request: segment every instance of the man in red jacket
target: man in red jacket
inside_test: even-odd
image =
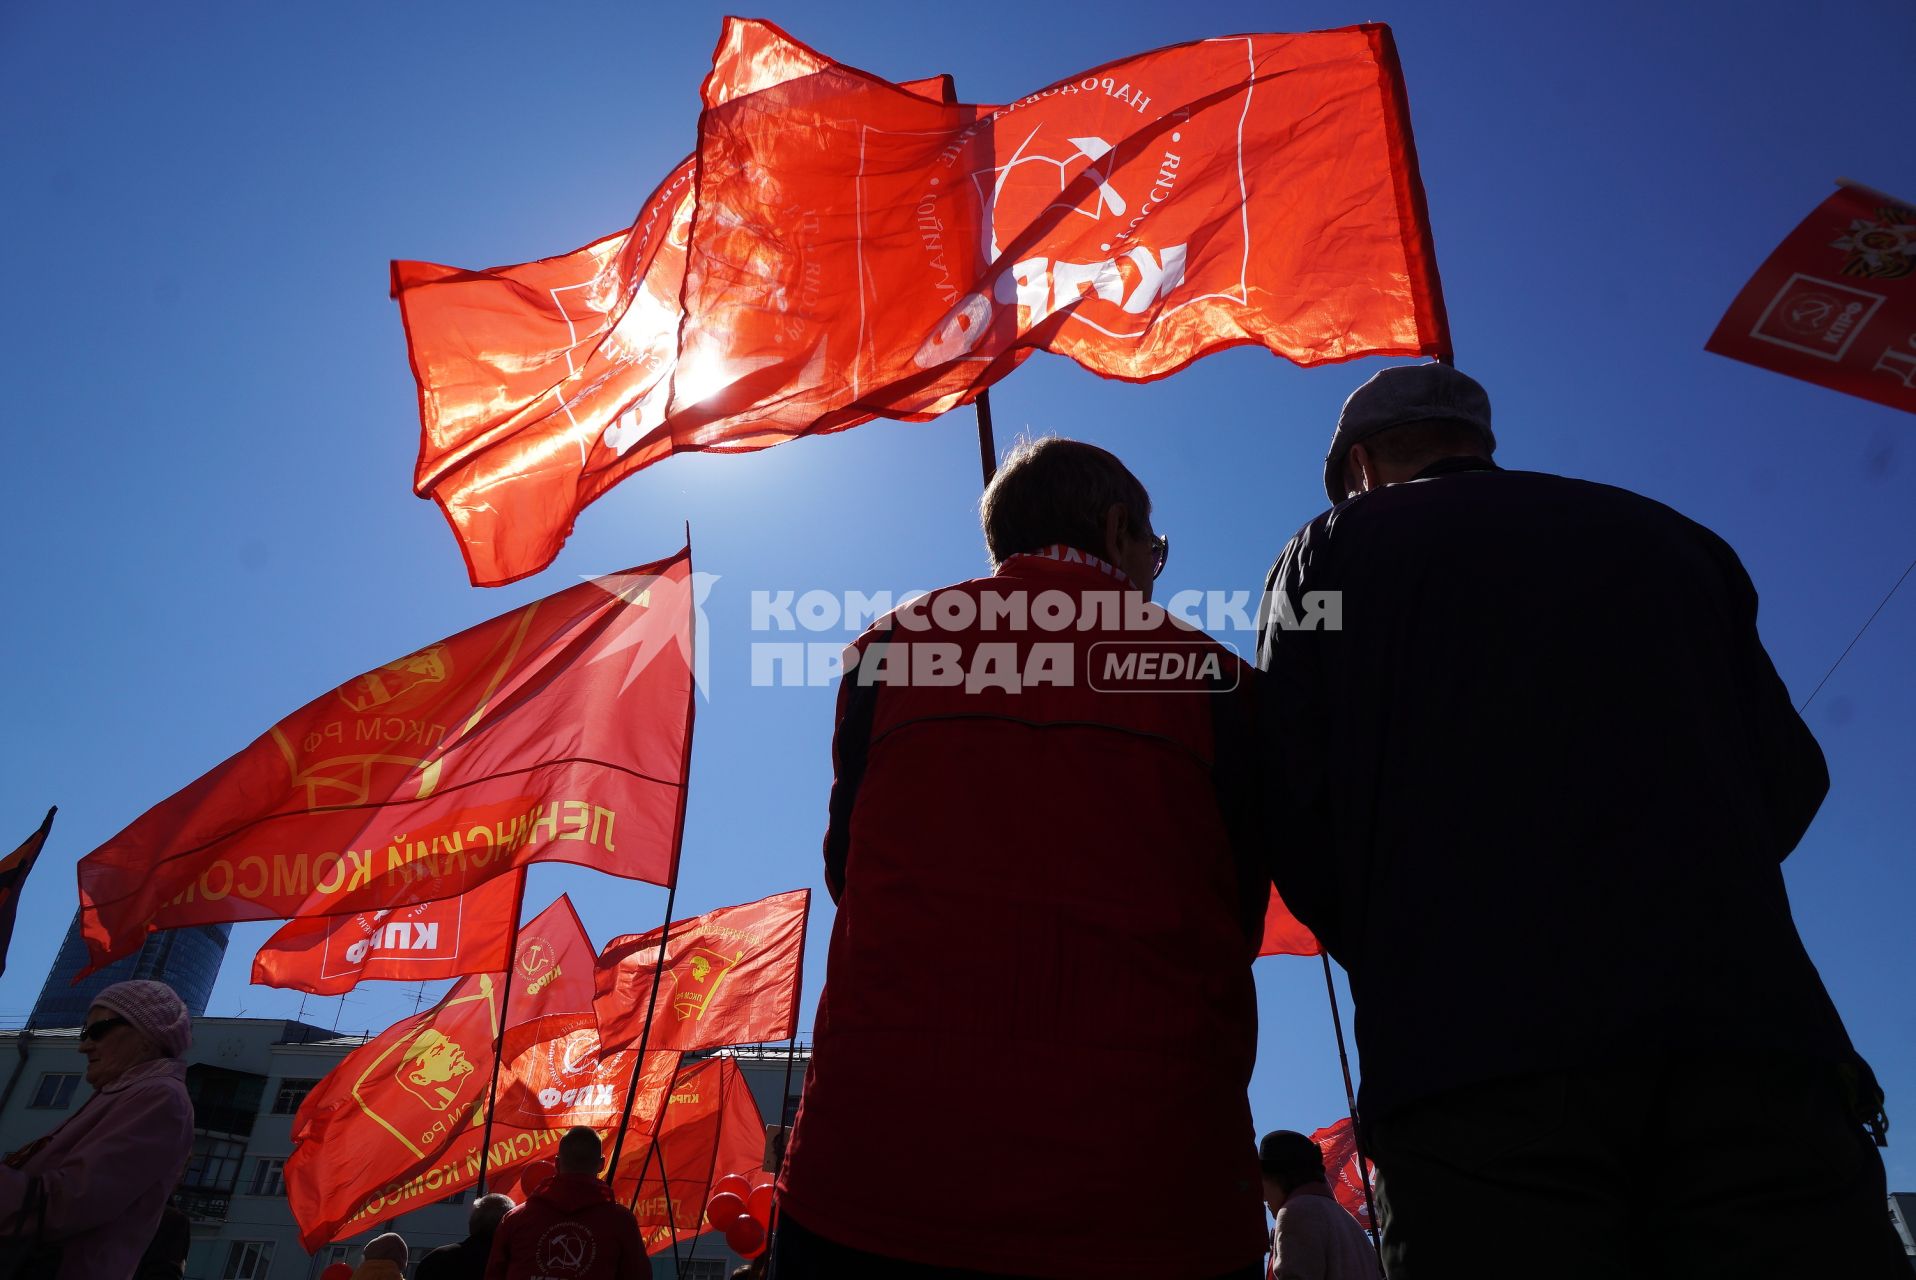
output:
[[[610,1189],[598,1178],[603,1152],[599,1137],[592,1129],[577,1127],[567,1131],[558,1144],[557,1173],[531,1194],[527,1202],[507,1215],[496,1230],[486,1273],[487,1280],[650,1280],[652,1272],[633,1215],[612,1199]]]
[[[981,509],[994,576],[952,586],[896,610],[859,640],[840,693],[825,875],[838,907],[803,1101],[781,1180],[773,1280],[997,1276],[1176,1275],[1192,1280],[1258,1275],[1264,1243],[1255,1142],[1245,1091],[1255,1055],[1256,1015],[1251,970],[1270,878],[1240,853],[1241,789],[1226,780],[1245,758],[1247,687],[1235,656],[1148,602],[1169,545],[1152,531],[1149,495],[1117,458],[1088,444],[1048,438],[1013,451],[988,488]]]

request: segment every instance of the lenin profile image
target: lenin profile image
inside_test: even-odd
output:
[[[421,1031],[408,1048],[396,1074],[399,1084],[433,1111],[445,1111],[457,1097],[466,1078],[472,1074],[473,1066],[459,1045],[435,1029],[428,1028]]]

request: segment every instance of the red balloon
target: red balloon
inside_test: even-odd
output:
[[[713,1228],[728,1232],[732,1226],[745,1215],[746,1203],[739,1195],[726,1191],[712,1195],[706,1206],[707,1218]]]
[[[765,1182],[752,1188],[751,1192],[747,1200],[747,1214],[761,1226],[769,1229],[775,1194],[774,1184]]]
[[[766,1228],[751,1216],[742,1216],[723,1232],[728,1246],[742,1257],[749,1259],[756,1257],[764,1248],[766,1241]]]
[[[733,1173],[719,1178],[712,1187],[713,1194],[730,1193],[738,1196],[741,1201],[748,1199],[751,1191],[751,1183],[743,1174]]]
[[[556,1161],[548,1157],[542,1157],[528,1163],[521,1172],[518,1183],[519,1199],[523,1201],[529,1197],[531,1193],[555,1176],[557,1171]]]
[[[349,1280],[353,1273],[354,1269],[350,1264],[343,1262],[336,1262],[329,1265],[321,1272],[320,1280]]]

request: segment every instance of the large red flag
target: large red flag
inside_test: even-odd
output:
[[[1778,247],[1737,296],[1705,347],[1712,352],[1904,410],[1916,413],[1916,207],[1861,186],[1845,185],[1820,204]]]
[[[1109,63],[997,108],[934,104],[838,63],[743,96],[714,91],[740,79],[734,65],[758,45],[763,24],[728,20],[705,96],[679,352],[668,409],[674,433],[701,447],[747,447],[847,425],[870,412],[909,417],[934,413],[1001,378],[1026,348],[1050,349],[1102,375],[1135,380],[1162,377],[1213,350],[1254,342],[1305,366],[1375,354],[1448,354],[1449,343],[1398,62],[1388,28],[1377,24],[1299,35],[1242,35],[1175,46]]]
[[[350,915],[294,919],[261,945],[253,960],[252,983],[325,995],[339,994],[366,980],[423,981],[505,969],[511,951],[524,873],[491,879],[459,897]]]
[[[1365,1178],[1351,1120],[1347,1117],[1309,1135],[1322,1151],[1333,1194],[1339,1204],[1367,1230],[1373,1226]]]
[[[1274,888],[1269,897],[1259,952],[1260,956],[1285,954],[1303,956],[1318,955],[1322,953],[1321,943],[1292,913]]]
[[[26,878],[35,864],[50,830],[57,808],[50,808],[43,822],[33,835],[0,862],[0,974],[4,972],[20,896]]]
[[[735,1060],[719,1056],[683,1066],[657,1127],[657,1143],[642,1152],[633,1150],[621,1162],[613,1187],[617,1200],[633,1205],[648,1253],[713,1229],[704,1213],[712,1182],[733,1173],[750,1177],[760,1169],[764,1148],[764,1123],[756,1101]],[[645,1177],[642,1190],[638,1181],[643,1170]]]
[[[670,925],[657,999],[652,998],[654,975],[659,970],[660,930],[617,938],[607,945],[597,961],[594,1002],[600,1032],[608,1048],[621,1048],[639,1043],[649,1007],[655,1010],[647,1048],[686,1051],[788,1038],[795,1030],[810,889],[782,893],[743,905],[725,907]]]
[[[437,501],[454,529],[474,585],[499,585],[541,570],[556,557],[580,511],[629,474],[690,445],[663,425],[667,383],[676,360],[686,242],[692,215],[694,158],[686,157],[648,197],[631,227],[560,257],[473,272],[425,262],[394,261],[391,278],[419,391],[421,439],[414,491]],[[767,30],[750,56],[733,60],[737,93],[820,68],[825,60]],[[949,102],[950,80],[942,77],[901,85],[906,92]]]
[[[285,718],[247,747],[141,817],[79,863],[83,929],[95,967],[136,950],[149,930],[215,922],[343,914],[453,897],[531,862],[560,860],[665,885],[675,878],[693,710],[694,601],[688,549],[664,561],[576,585],[351,679]]]
[[[441,1198],[476,1180],[497,1044],[505,1043],[492,1136],[494,1157],[507,1164],[544,1154],[565,1128],[581,1123],[607,1131],[617,1123],[636,1054],[601,1053],[591,1022],[592,948],[568,900],[562,897],[520,931],[511,970],[467,977],[432,1009],[403,1020],[349,1055],[309,1094],[294,1120],[295,1150],[286,1165],[288,1196],[308,1248]],[[654,1120],[677,1055],[648,1055],[645,1123]]]

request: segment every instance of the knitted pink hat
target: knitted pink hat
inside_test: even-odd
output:
[[[191,1042],[191,1020],[185,1005],[171,987],[162,982],[150,980],[128,980],[108,987],[92,998],[92,1005],[110,1010],[124,1018],[130,1025],[153,1041],[167,1057],[178,1058],[184,1054]]]

